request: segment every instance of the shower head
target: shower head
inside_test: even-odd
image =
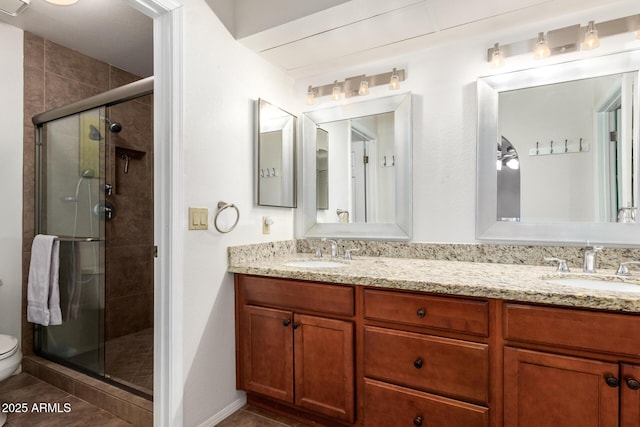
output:
[[[87,169],[83,171],[81,175],[82,178],[92,178],[96,175],[95,174],[94,170],[90,169]]]
[[[119,133],[122,129],[123,127],[121,123],[113,121],[106,117],[101,117],[101,118],[105,123],[109,125],[109,130],[113,133]]]
[[[121,123],[117,122],[111,122],[109,126],[109,130],[114,133],[118,133],[122,130],[122,126]]]

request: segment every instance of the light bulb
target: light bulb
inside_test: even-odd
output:
[[[307,105],[311,105],[314,104],[315,100],[315,95],[312,89],[312,86],[309,86],[305,102]]]
[[[394,67],[390,78],[389,87],[390,90],[396,90],[400,88],[399,77],[396,71],[396,67],[395,69]]]
[[[538,37],[534,51],[534,59],[543,59],[548,57],[551,53],[544,35],[541,31],[538,35]]]
[[[369,85],[367,80],[363,78],[361,82],[360,81],[360,86],[358,92],[359,95],[368,95],[369,93]]]
[[[63,6],[70,5],[74,4],[78,2],[78,0],[44,0],[47,1],[49,3],[57,5],[61,5]]]
[[[340,87],[338,84],[337,80],[335,81],[334,82],[334,86],[332,90],[332,99],[334,100],[338,100],[340,99],[341,91]]]
[[[598,37],[598,33],[595,27],[594,21],[589,21],[585,34],[584,40],[582,44],[582,49],[588,50],[596,48],[600,46],[600,42]]]
[[[501,50],[500,51],[499,43],[495,43],[493,52],[492,57],[491,64],[492,68],[499,68],[505,65],[505,60]]]
[[[507,167],[508,167],[511,169],[515,170],[519,169],[519,159],[517,158],[510,158],[506,163]]]

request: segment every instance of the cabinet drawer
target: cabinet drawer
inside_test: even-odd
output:
[[[364,415],[364,426],[369,427],[410,426],[480,427],[489,426],[488,415],[489,411],[487,408],[466,403],[371,380],[365,378]]]
[[[628,355],[636,357],[640,356],[640,349],[636,333],[640,328],[640,316],[608,313],[592,312],[583,310],[547,307],[530,306],[521,304],[505,304],[505,327],[504,331],[505,339],[525,341],[570,348]]]
[[[364,364],[365,376],[402,385],[477,402],[488,402],[489,353],[488,345],[368,326],[364,329]]]
[[[365,318],[375,320],[380,320],[467,333],[482,336],[488,336],[488,302],[403,293],[366,289],[364,293],[365,299]]]
[[[296,309],[350,316],[354,316],[354,287],[305,282],[256,276],[239,275],[237,279],[244,297],[245,304],[278,306],[294,310]]]

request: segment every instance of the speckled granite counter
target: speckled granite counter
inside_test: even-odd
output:
[[[294,267],[285,265],[290,261],[314,259],[311,254],[301,254],[296,252],[295,242],[283,242],[239,248],[229,248],[229,272],[333,283],[363,285],[376,287],[429,292],[443,294],[482,297],[608,310],[640,313],[640,292],[619,292],[587,289],[548,283],[547,278],[586,277],[581,273],[555,273],[553,266],[543,266],[406,258],[354,256],[354,260],[340,267],[320,268]],[[619,281],[612,269],[602,269],[594,276],[601,280]],[[636,274],[624,282],[640,285],[640,275]],[[248,253],[252,256],[242,256]]]

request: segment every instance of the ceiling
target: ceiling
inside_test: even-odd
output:
[[[536,20],[551,19],[562,14],[610,4],[631,3],[635,0],[317,0],[204,0],[238,41],[288,72],[293,78],[303,78],[380,59],[440,45],[458,39],[495,31],[499,28],[528,24]],[[73,6],[54,6],[42,0],[32,0],[29,8],[17,18],[0,13],[0,20],[139,75],[146,76],[153,74],[152,41],[152,20],[120,0],[81,0]]]
[[[41,0],[32,0],[30,5],[21,15],[14,17],[0,12],[0,21],[18,27],[59,44],[106,62],[135,74],[145,77],[153,74],[153,20],[125,3],[127,2],[116,0],[81,0],[72,6],[56,6]]]

